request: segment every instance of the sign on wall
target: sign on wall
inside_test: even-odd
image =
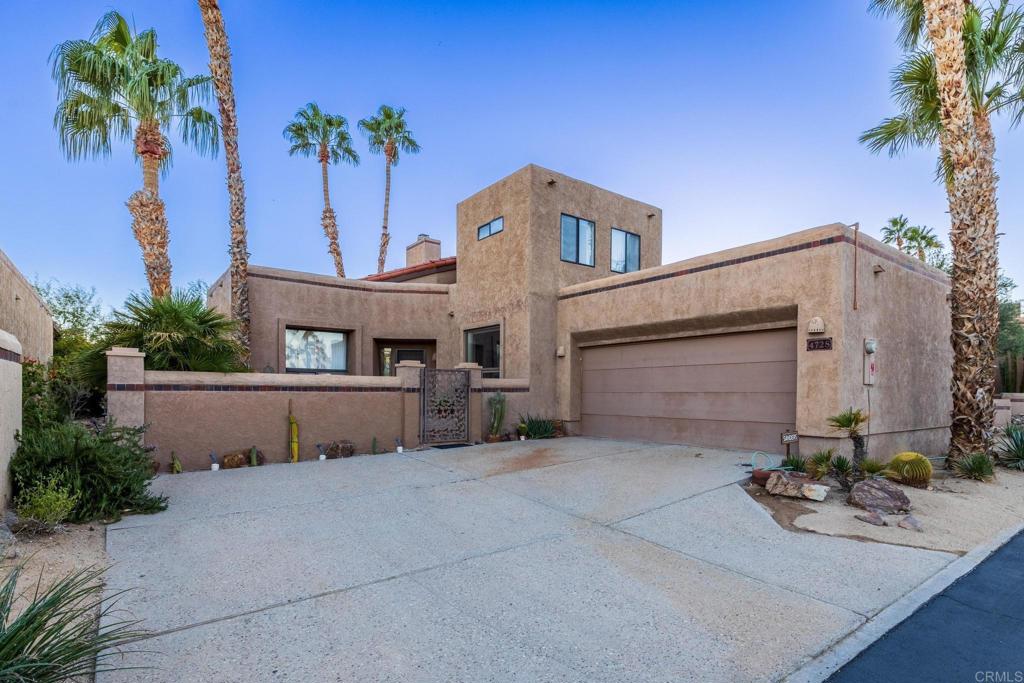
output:
[[[825,338],[807,339],[806,342],[806,351],[829,351],[833,350],[833,337],[823,337]]]

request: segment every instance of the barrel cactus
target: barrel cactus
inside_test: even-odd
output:
[[[893,457],[888,466],[885,473],[888,478],[904,484],[921,488],[928,487],[932,474],[932,464],[923,454],[908,451],[900,453]]]

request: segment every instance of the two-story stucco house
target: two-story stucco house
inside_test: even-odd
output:
[[[252,266],[250,272],[252,367],[263,372],[334,372],[361,375],[391,375],[400,361],[420,361],[427,367],[450,368],[469,361],[483,366],[483,377],[519,380],[514,409],[561,420],[569,433],[665,442],[682,442],[779,452],[781,432],[797,430],[803,451],[846,444],[827,428],[826,417],[852,406],[871,411],[870,444],[882,454],[906,448],[937,454],[946,448],[950,408],[949,286],[945,274],[839,223],[669,264],[662,264],[662,211],[656,207],[531,164],[462,201],[457,208],[457,256],[442,257],[440,242],[423,235],[407,249],[407,267],[357,280]],[[211,302],[227,311],[227,273],[211,287]]]

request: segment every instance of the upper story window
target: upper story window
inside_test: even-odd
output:
[[[594,266],[594,242],[595,226],[594,222],[568,215],[561,214],[561,260],[588,266]]]
[[[347,336],[345,332],[294,328],[285,328],[285,368],[287,372],[347,372]]]
[[[473,362],[478,364],[483,368],[482,377],[489,378],[500,378],[500,359],[501,353],[500,326],[492,326],[488,327],[465,331],[465,362]]]
[[[611,254],[610,267],[613,272],[620,273],[634,272],[640,269],[640,235],[616,228],[611,229]]]
[[[503,217],[499,217],[481,226],[477,230],[477,234],[478,240],[481,240],[492,235],[503,231]]]

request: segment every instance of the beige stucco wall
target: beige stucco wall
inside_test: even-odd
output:
[[[826,418],[849,406],[867,409],[867,391],[863,384],[862,338],[870,334],[882,340],[881,373],[871,392],[872,431],[886,433],[871,440],[879,458],[907,444],[936,455],[943,450],[949,421],[949,316],[944,277],[891,248],[861,236],[858,310],[852,310],[854,232],[838,224],[817,228],[644,271],[561,289],[556,344],[567,349],[566,357],[557,361],[558,413],[571,427],[579,418],[581,346],[671,336],[683,336],[788,326],[797,327],[797,427],[804,452],[831,445],[848,451],[849,443],[828,430]],[[815,316],[824,318],[833,351],[806,351],[807,322]],[[874,263],[882,263],[887,271],[876,277],[872,272]],[[580,296],[573,295],[609,286],[617,287]],[[662,279],[630,285],[659,275]],[[821,246],[821,240],[842,240]]]
[[[412,283],[367,282],[257,266],[249,268],[249,297],[251,320],[251,366],[255,371],[284,372],[284,329],[289,326],[348,331],[348,375],[372,375],[374,366],[374,339],[436,340],[439,358],[442,353],[450,357],[455,336],[447,285]],[[226,273],[210,288],[209,301],[220,310],[226,310],[229,285]]]
[[[0,329],[0,510],[6,509],[10,499],[10,484],[8,467],[17,445],[15,437],[22,427],[22,388],[21,345],[13,335]]]
[[[0,329],[7,331],[18,339],[22,347],[22,355],[30,359],[48,362],[53,354],[53,320],[46,305],[29,282],[18,270],[10,259],[0,250]]]

